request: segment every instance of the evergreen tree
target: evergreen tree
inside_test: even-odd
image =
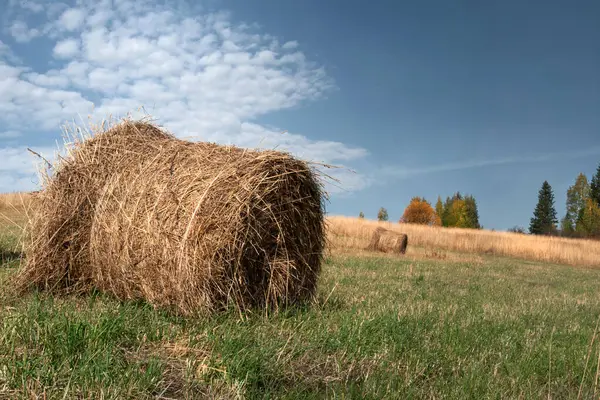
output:
[[[464,201],[465,202],[464,213],[466,214],[467,226],[465,227],[476,229],[480,229],[479,218],[476,200],[472,195],[467,195],[469,196],[465,196]]]
[[[600,165],[599,163],[596,173],[592,178],[590,186],[590,196],[592,200],[594,200],[600,207]]]
[[[377,217],[379,221],[388,221],[388,215],[387,210],[383,207],[381,207],[378,213]]]
[[[363,212],[361,210],[359,214],[359,219],[364,219],[365,217]]]
[[[440,196],[439,195],[435,206],[435,211],[437,215],[440,219],[441,220],[443,216],[444,207]]]
[[[586,205],[586,201],[590,196],[590,187],[586,175],[581,172],[576,179],[575,183],[567,189],[566,212],[565,218],[561,222],[561,229],[564,235],[569,235],[574,233],[578,219]]]
[[[556,231],[557,218],[556,217],[556,211],[554,207],[554,196],[550,184],[546,181],[544,181],[538,195],[538,202],[534,211],[534,216],[531,218],[529,230],[531,234],[550,234]]]
[[[443,205],[443,209],[441,218],[442,220],[442,226],[447,227],[452,225],[451,223],[456,221],[451,221],[451,213],[453,200],[449,197],[446,197],[446,199]]]

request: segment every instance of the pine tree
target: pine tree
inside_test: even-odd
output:
[[[357,218],[362,219],[366,218],[365,217],[363,212],[361,211],[360,210],[359,217]]]
[[[556,217],[556,211],[554,207],[554,196],[550,184],[545,180],[538,194],[538,202],[534,211],[534,216],[531,218],[529,230],[531,234],[550,234],[556,231],[557,218]]]
[[[378,213],[377,217],[379,221],[388,221],[388,215],[387,210],[383,207],[381,207]]]
[[[581,172],[576,179],[574,185],[570,186],[567,191],[566,210],[565,218],[561,222],[561,229],[564,235],[571,235],[575,230],[577,221],[583,209],[586,205],[586,201],[590,196],[590,187],[586,175]]]
[[[472,195],[469,195],[464,197],[465,206],[464,211],[466,215],[467,224],[467,228],[480,229],[479,218],[476,200]]]
[[[444,210],[442,201],[441,196],[438,196],[438,198],[435,206],[435,210],[438,217],[442,220]]]
[[[594,200],[600,207],[600,165],[599,163],[596,173],[592,178],[590,186],[590,196],[592,200]]]
[[[453,200],[449,197],[446,197],[446,199],[443,205],[443,209],[441,218],[442,220],[442,226],[446,227],[451,226],[451,222],[453,222],[454,221],[450,221],[451,217],[451,212]]]

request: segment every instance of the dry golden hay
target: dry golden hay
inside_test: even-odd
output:
[[[383,227],[378,227],[374,231],[370,242],[366,250],[391,253],[405,254],[407,248],[408,240],[407,235],[382,228]]]
[[[311,300],[315,293],[325,242],[322,187],[315,170],[307,163],[282,152],[249,150],[209,143],[183,141],[147,122],[126,120],[74,143],[48,176],[29,223],[25,260],[15,283],[22,292],[34,287],[59,293],[84,292],[95,289],[112,294],[121,299],[143,299],[154,306],[172,309],[184,314],[207,314],[232,305],[242,310],[257,306],[276,307]]]

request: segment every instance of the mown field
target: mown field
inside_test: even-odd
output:
[[[0,399],[141,398],[333,398],[398,399],[449,398],[461,399],[510,398],[590,399],[600,397],[600,338],[598,334],[600,310],[600,268],[596,268],[589,254],[595,254],[597,243],[572,241],[561,247],[555,243],[546,244],[558,254],[574,254],[569,266],[542,260],[549,254],[534,252],[500,256],[499,243],[519,243],[503,236],[472,248],[459,248],[459,232],[433,230],[438,236],[429,235],[419,227],[409,227],[409,252],[401,257],[371,253],[361,250],[373,223],[340,218],[330,220],[330,247],[315,304],[270,315],[259,312],[242,316],[233,312],[202,320],[176,317],[138,302],[121,302],[100,293],[60,298],[41,293],[20,297],[11,294],[10,277],[18,268],[17,228],[4,221],[0,231]],[[581,246],[586,262],[579,262],[570,246]],[[4,214],[17,223],[23,217],[4,208]],[[538,239],[533,250],[547,246]]]

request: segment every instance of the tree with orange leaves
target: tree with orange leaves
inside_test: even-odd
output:
[[[410,203],[406,208],[400,221],[402,223],[406,223],[423,224],[433,226],[441,226],[441,218],[437,214],[429,202],[425,198],[413,197]]]

